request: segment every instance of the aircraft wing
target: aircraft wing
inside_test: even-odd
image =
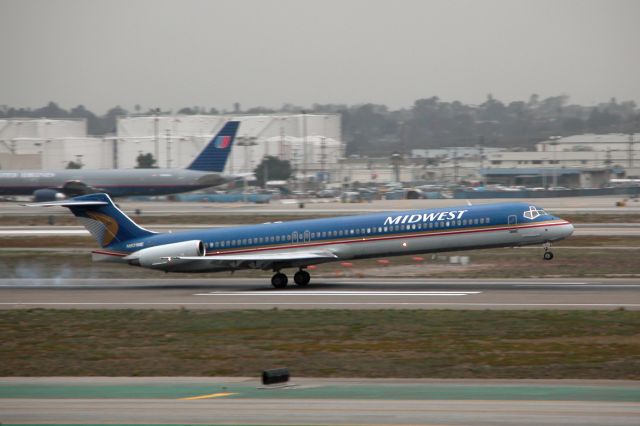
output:
[[[253,253],[228,254],[187,257],[172,257],[168,261],[178,260],[202,263],[213,266],[236,268],[245,267],[257,269],[271,269],[275,267],[283,267],[306,266],[312,264],[322,263],[337,259],[337,255],[329,251],[323,250],[297,250],[297,251],[266,253],[257,252]]]

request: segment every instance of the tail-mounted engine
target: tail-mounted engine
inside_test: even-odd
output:
[[[173,258],[182,257],[187,257],[204,256],[206,252],[204,243],[199,240],[192,240],[188,241],[162,245],[146,248],[135,252],[124,258],[132,265],[158,269],[167,269],[173,260]]]

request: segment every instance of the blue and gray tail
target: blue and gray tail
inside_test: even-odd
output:
[[[229,121],[223,127],[213,138],[201,152],[187,168],[191,170],[222,173],[225,167],[227,159],[231,151],[233,144],[240,122],[236,121]]]
[[[102,248],[121,244],[127,241],[154,235],[154,233],[139,226],[134,222],[116,206],[108,195],[104,193],[96,193],[77,197],[68,200],[31,204],[27,205],[40,207],[57,206],[67,207],[82,223],[93,236]]]

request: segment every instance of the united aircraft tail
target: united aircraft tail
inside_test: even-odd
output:
[[[217,172],[222,173],[225,167],[226,162],[232,148],[233,142],[239,126],[240,122],[236,121],[229,121],[224,126],[186,169],[209,172]]]
[[[93,236],[101,247],[105,248],[109,246],[144,237],[154,235],[154,232],[146,230],[135,223],[114,204],[109,195],[102,193],[97,193],[76,197],[68,200],[43,203],[29,204],[29,206],[60,206],[69,208],[74,215],[79,218],[82,223]]]

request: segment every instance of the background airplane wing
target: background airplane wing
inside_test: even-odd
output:
[[[287,267],[304,266],[321,263],[337,259],[337,255],[329,251],[323,250],[298,250],[298,251],[267,253],[262,253],[258,252],[254,253],[228,254],[213,255],[194,257],[172,257],[169,261],[177,260],[195,262],[202,262],[208,265],[234,268],[245,267],[257,269],[271,269],[275,267]]]

